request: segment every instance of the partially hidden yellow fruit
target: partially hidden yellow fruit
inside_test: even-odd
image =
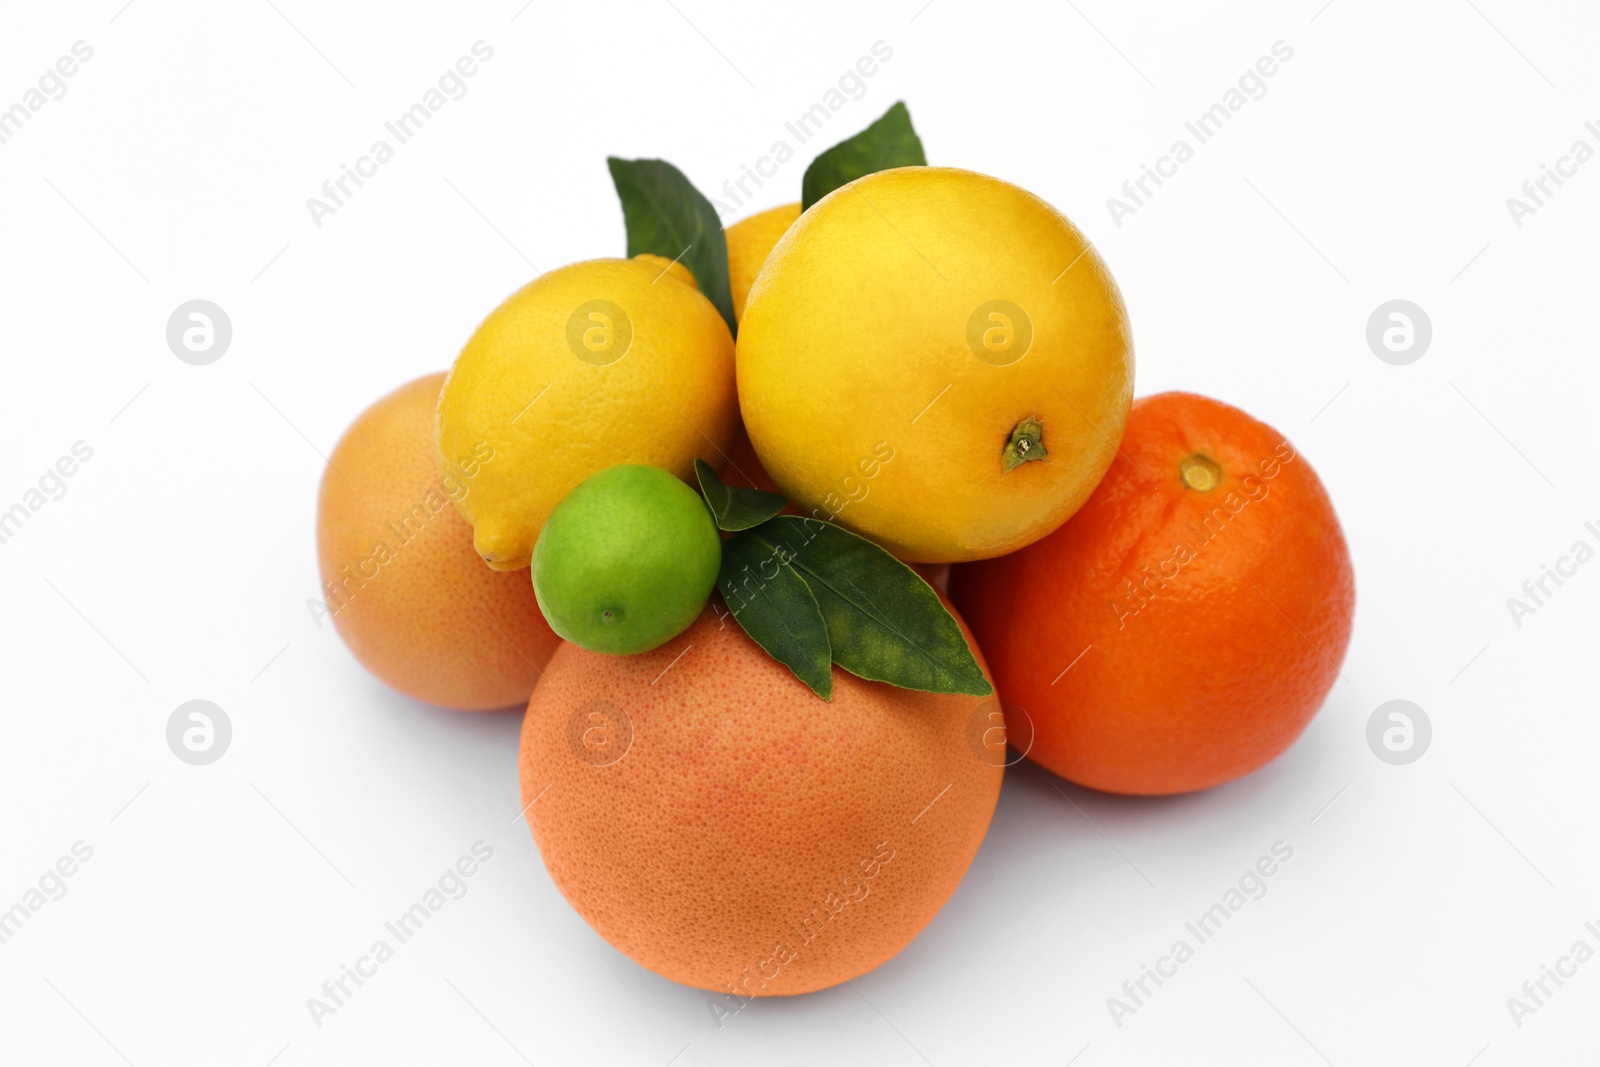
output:
[[[446,375],[439,373],[415,380],[380,399],[358,417],[336,446],[321,484],[317,523],[317,544],[324,596],[335,627],[358,660],[387,685],[413,698],[461,710],[493,709],[523,704],[560,640],[545,623],[526,575],[498,574],[484,568],[472,546],[472,530],[449,501],[469,498],[477,490],[473,479],[457,472],[440,477],[435,457],[434,410]]]
[[[800,216],[801,206],[797,201],[746,217],[725,230],[730,284],[736,320],[742,319],[749,291],[768,256],[780,239]]]
[[[556,504],[588,475],[617,464],[655,465],[689,481],[697,456],[718,467],[737,424],[732,337],[721,315],[697,289],[687,269],[658,256],[642,255],[630,260],[590,260],[549,272],[512,295],[482,323],[457,358],[438,402],[438,446],[444,470],[474,470],[474,492],[458,504],[473,527],[476,549],[492,569],[526,568],[539,531]]]
[[[1132,399],[1133,359],[1128,321],[1120,295],[1104,263],[1075,227],[1049,204],[1020,188],[987,176],[952,168],[910,167],[874,173],[836,190],[807,210],[776,245],[750,291],[738,339],[738,387],[745,428],[762,464],[788,496],[811,515],[836,520],[911,562],[954,562],[1000,556],[1054,531],[1086,500],[1112,461]]]

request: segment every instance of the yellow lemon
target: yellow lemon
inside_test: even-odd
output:
[[[1102,259],[1064,216],[1025,189],[958,168],[908,167],[871,174],[834,191],[803,214],[774,247],[748,295],[737,344],[738,389],[744,425],[760,462],[786,494],[806,511],[867,535],[907,561],[941,563],[993,557],[1019,549],[1056,529],[1084,502],[1107,470],[1122,434],[1132,397],[1133,359],[1129,325],[1120,295]]]
[[[619,464],[654,465],[690,481],[697,456],[719,468],[737,423],[733,340],[724,321],[685,268],[655,255],[586,261],[549,272],[512,295],[479,326],[458,357],[444,385],[438,404],[438,443],[443,470],[471,478],[473,491],[457,503],[474,530],[474,546],[490,567],[501,571],[526,567],[543,523],[566,493],[596,471]]]
[[[750,288],[772,249],[801,213],[800,203],[796,202],[767,210],[741,220],[725,230],[731,292],[736,320],[742,317]]]

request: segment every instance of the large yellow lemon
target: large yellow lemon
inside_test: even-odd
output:
[[[697,456],[719,468],[737,423],[733,341],[725,322],[682,266],[647,254],[630,260],[604,259],[581,262],[549,272],[512,295],[479,326],[454,363],[438,401],[438,441],[443,470],[471,479],[473,491],[457,503],[473,528],[477,552],[497,571],[526,567],[539,532],[555,505],[588,475],[617,464],[652,464],[690,481]]]
[[[775,246],[748,295],[737,345],[738,390],[745,428],[764,468],[802,509],[868,536],[909,562],[955,562],[1003,555],[1051,533],[1085,501],[1111,463],[1132,401],[1133,357],[1125,306],[1104,263],[1072,223],[1040,198],[1001,180],[953,168],[911,167],[879,172],[839,188],[806,211]]]

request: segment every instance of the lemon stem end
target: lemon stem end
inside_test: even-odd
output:
[[[1046,459],[1048,452],[1042,441],[1043,427],[1041,420],[1031,416],[1020,421],[1011,432],[1003,449],[1002,458],[1003,472],[1010,472],[1027,462]]]

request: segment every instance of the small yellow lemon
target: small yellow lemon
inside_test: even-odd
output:
[[[800,203],[796,202],[767,210],[745,218],[725,230],[731,291],[736,320],[742,317],[750,288],[772,249],[801,213]]]
[[[957,168],[909,167],[874,173],[836,190],[807,210],[777,243],[748,294],[737,345],[738,390],[745,429],[762,464],[785,493],[806,511],[856,530],[908,561],[936,563],[995,557],[1018,549],[1054,531],[1085,501],[1111,463],[1131,404],[1134,356],[1122,299],[1104,263],[1076,228],[1049,204],[1012,184]]]
[[[456,360],[438,401],[438,443],[443,470],[471,474],[474,490],[457,504],[473,527],[475,548],[492,569],[526,568],[543,523],[567,492],[595,472],[619,464],[655,465],[689,481],[697,456],[719,468],[737,423],[733,341],[726,324],[683,267],[659,256],[584,261],[547,273],[512,295],[479,326]]]

